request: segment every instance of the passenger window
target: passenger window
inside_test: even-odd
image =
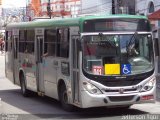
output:
[[[35,53],[34,52],[34,43],[35,35],[35,31],[33,30],[27,30],[27,36],[26,43],[26,47],[25,52],[31,54]]]
[[[46,29],[45,31],[45,35],[44,48],[44,52],[45,56],[55,56],[56,42],[56,29]]]
[[[19,52],[24,53],[26,46],[25,47],[26,43],[25,44],[26,31],[24,30],[20,30],[19,36],[20,34],[19,39]]]
[[[60,57],[68,58],[69,56],[69,29],[67,28],[61,28],[63,29],[59,29],[58,32],[57,47],[57,56]]]

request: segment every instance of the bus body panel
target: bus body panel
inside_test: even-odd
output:
[[[59,71],[60,67],[60,61],[57,59],[53,57],[46,57],[42,60],[44,60],[43,73],[44,75],[45,95],[47,95],[54,98],[58,99],[57,88],[57,80],[58,72],[60,72],[62,71]]]
[[[30,90],[37,91],[37,87],[36,74],[36,67],[35,56],[34,55],[26,54],[24,61],[22,61],[23,65],[25,63],[24,69],[26,78],[27,88]]]

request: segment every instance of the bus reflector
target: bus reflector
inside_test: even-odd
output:
[[[119,75],[120,73],[120,64],[105,64],[105,74],[108,75]]]
[[[143,96],[142,95],[141,100],[147,100],[154,99],[154,96],[152,95],[145,95],[147,96]]]

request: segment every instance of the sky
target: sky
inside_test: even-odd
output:
[[[20,7],[25,7],[26,5],[26,0],[2,0],[2,6],[3,8],[7,8]]]

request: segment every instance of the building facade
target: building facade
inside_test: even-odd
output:
[[[148,15],[158,10],[159,8],[160,10],[160,1],[158,0],[136,0],[136,13],[139,14]]]
[[[137,14],[141,14],[147,16],[148,16],[149,19],[151,24],[152,24],[153,35],[154,41],[155,52],[156,60],[158,62],[155,62],[155,66],[158,68],[156,68],[158,75],[157,73],[157,77],[159,80],[160,68],[160,0],[136,0],[136,12]]]
[[[71,17],[76,15],[79,14],[81,2],[81,0],[41,0],[41,15],[44,16],[48,16],[50,10],[51,17]],[[51,8],[48,8],[49,7]]]
[[[82,6],[81,13],[84,14],[102,14],[100,13],[105,14],[135,14],[135,0],[94,0],[94,2],[91,0],[81,0]]]
[[[35,18],[36,17],[42,16],[41,15],[41,1],[39,0],[27,0],[26,7],[26,16],[28,20],[29,21]]]
[[[160,27],[160,0],[136,0],[136,13],[142,15],[148,16],[149,19],[152,25],[152,29],[155,30],[159,29]],[[155,38],[159,38],[157,37],[160,36],[160,33],[158,32],[156,33],[155,34]]]
[[[113,5],[114,13],[117,14],[130,14],[134,15],[135,13],[135,0],[113,0]]]
[[[2,24],[3,21],[2,20],[2,0],[0,0],[0,29],[2,29],[3,22]]]
[[[132,1],[126,0],[94,0],[94,3],[93,0],[28,0],[27,5],[27,17],[28,15],[31,19],[34,17],[52,17],[50,18],[57,17],[76,17],[77,15],[90,14],[135,14],[135,0],[130,0]]]
[[[0,0],[0,18],[2,15],[2,0]]]
[[[81,0],[81,14],[97,14],[101,13],[104,14],[102,13],[112,14],[112,0],[94,0],[94,2],[91,0]]]

